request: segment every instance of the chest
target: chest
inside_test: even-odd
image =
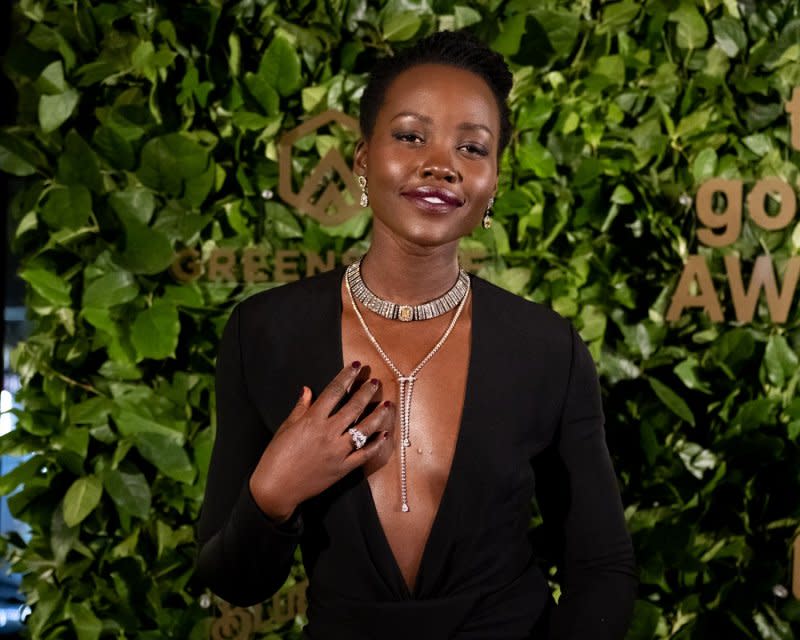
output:
[[[444,342],[436,347],[448,327],[451,316],[421,322],[403,323],[383,319],[372,314],[364,318],[371,336],[366,332],[352,309],[345,306],[342,315],[342,352],[344,362],[357,360],[366,365],[365,377],[378,379],[381,384],[375,402],[389,400],[397,406],[393,435],[395,446],[388,464],[381,460],[364,468],[377,495],[384,495],[382,490],[398,480],[399,475],[391,470],[399,461],[403,422],[400,408],[407,413],[409,447],[405,447],[409,470],[416,478],[419,490],[425,489],[430,493],[440,493],[446,481],[460,428],[470,360],[471,324],[469,308],[465,309]],[[399,380],[412,374],[413,383]],[[381,354],[372,339],[380,346]],[[401,385],[404,396],[401,400]]]

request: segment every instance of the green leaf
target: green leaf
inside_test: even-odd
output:
[[[99,504],[103,491],[101,481],[94,475],[79,478],[72,484],[65,495],[63,504],[64,514],[64,521],[68,527],[75,527],[88,516]]]
[[[169,239],[165,234],[142,223],[136,217],[120,212],[120,217],[125,228],[125,249],[119,256],[119,263],[133,273],[138,274],[154,274],[162,272],[170,266],[174,258],[174,253]]]
[[[703,17],[698,10],[693,0],[681,0],[680,6],[670,14],[669,19],[677,24],[676,43],[678,47],[685,49],[698,49],[704,46],[708,38],[708,27]]]
[[[634,604],[634,609],[632,618],[625,640],[651,640],[656,637],[656,631],[659,621],[662,616],[662,612],[659,607],[645,600],[641,600],[637,599]]]
[[[103,625],[101,621],[95,614],[90,607],[87,601],[71,602],[68,608],[69,613],[68,617],[71,621],[77,635],[78,640],[99,640]]]
[[[525,33],[526,21],[526,15],[523,13],[517,13],[506,19],[505,22],[500,23],[500,31],[491,45],[495,51],[508,57],[515,55],[519,50],[522,37]]]
[[[0,171],[21,177],[27,176],[35,173],[36,169],[33,165],[9,149],[4,146],[0,146]]]
[[[716,152],[710,148],[703,148],[697,155],[692,165],[692,172],[696,183],[700,183],[712,177],[716,174],[718,163],[718,158]]]
[[[638,14],[642,7],[639,3],[632,0],[626,0],[619,2],[615,2],[604,5],[602,9],[602,16],[598,26],[598,32],[603,33],[608,32],[615,33],[619,31],[627,31]]]
[[[532,170],[539,178],[548,178],[556,176],[556,166],[555,159],[550,151],[536,140],[532,140],[517,147],[517,156],[521,167]]]
[[[182,196],[186,179],[204,174],[209,165],[209,156],[207,150],[186,134],[178,133],[170,133],[147,142],[142,149],[141,160],[137,175],[143,184],[158,192],[164,191],[173,196]]]
[[[383,34],[385,39],[389,41],[404,41],[410,39],[419,29],[422,23],[419,15],[415,12],[408,11],[391,14],[383,23]]]
[[[267,223],[271,226],[277,236],[282,239],[303,238],[303,231],[296,217],[285,207],[279,203],[269,202],[265,205]]]
[[[78,229],[89,225],[92,214],[92,199],[89,190],[83,186],[71,186],[67,187],[56,187],[50,190],[40,210],[40,215],[51,229]]]
[[[701,391],[705,393],[711,393],[711,390],[707,383],[701,380],[697,374],[699,364],[696,358],[691,357],[683,361],[674,367],[673,370],[678,376],[687,388]]]
[[[123,409],[118,406],[113,409],[113,417],[121,435],[127,437],[135,437],[143,433],[153,433],[173,440],[180,444],[184,442],[184,436],[182,432],[174,428],[166,426],[130,409]]]
[[[576,15],[569,11],[561,10],[541,9],[537,8],[532,11],[532,14],[543,29],[555,53],[560,57],[565,57],[571,53],[579,32],[580,18]]]
[[[616,204],[625,205],[630,204],[634,202],[634,195],[623,185],[617,185],[614,190],[611,197],[611,202]]]
[[[475,24],[480,23],[482,19],[481,14],[477,11],[467,6],[456,5],[454,8],[454,28],[457,30]]]
[[[49,302],[60,307],[69,307],[72,301],[70,293],[72,288],[65,280],[56,274],[44,269],[36,268],[31,269],[26,269],[19,274],[21,278],[30,284],[33,290]]]
[[[123,191],[116,191],[109,196],[109,203],[113,210],[123,219],[134,219],[143,224],[149,224],[155,209],[155,200],[152,191],[142,188],[131,188]]]
[[[113,405],[111,401],[107,398],[101,397],[94,397],[72,405],[69,408],[68,413],[70,422],[77,424],[105,424]]]
[[[158,300],[149,308],[139,313],[133,323],[131,330],[131,340],[140,360],[145,358],[162,359],[173,357],[177,346],[180,330],[180,323],[177,308],[171,304]]]
[[[788,343],[784,336],[778,334],[769,336],[762,363],[766,371],[768,380],[775,386],[781,387],[796,373],[798,366],[798,356]]]
[[[9,471],[6,471],[0,478],[0,495],[6,496],[16,489],[20,484],[24,484],[39,474],[44,462],[41,456],[36,455],[30,459],[20,463]]]
[[[233,114],[232,120],[235,126],[245,131],[252,130],[260,130],[265,128],[270,122],[272,118],[257,113],[245,111],[238,111]]]
[[[742,51],[746,51],[748,42],[747,37],[741,22],[730,16],[724,16],[712,22],[713,26],[714,37],[717,44],[728,57],[732,58],[737,56]]]
[[[142,456],[150,462],[165,475],[182,483],[191,484],[194,480],[196,471],[183,447],[172,439],[156,433],[139,433],[134,436],[135,446]]]
[[[64,520],[63,509],[63,501],[55,509],[51,520],[50,535],[49,543],[55,560],[57,564],[63,564],[70,550],[72,550],[79,537],[79,526],[71,527],[67,526]]]
[[[705,109],[696,111],[682,118],[679,122],[675,130],[675,137],[680,138],[687,138],[702,133],[707,129],[708,125],[711,120],[713,113],[712,109]]]
[[[39,100],[38,113],[41,128],[44,133],[49,133],[55,130],[70,118],[78,103],[80,95],[75,89],[70,89],[62,93],[55,95],[42,95]]]
[[[654,378],[648,376],[648,382],[659,399],[676,415],[686,421],[693,426],[695,426],[695,420],[691,411],[685,401],[666,385]]]
[[[61,60],[57,60],[48,65],[42,72],[36,82],[36,88],[42,93],[50,95],[63,93],[69,89],[69,87],[65,80],[63,64]]]
[[[65,141],[65,149],[58,159],[58,167],[57,178],[61,183],[69,185],[84,186],[97,193],[104,192],[104,181],[98,163],[98,159],[94,151],[76,131],[72,130],[67,134]]]
[[[302,81],[300,59],[295,49],[287,38],[283,34],[278,34],[273,39],[264,54],[259,65],[258,74],[274,89],[282,96],[291,95],[301,87]]]
[[[149,485],[144,475],[140,473],[127,473],[114,469],[106,471],[103,478],[105,490],[120,509],[129,513],[134,516],[144,519],[148,518],[151,505],[151,494]]]
[[[92,281],[84,290],[83,303],[84,307],[106,308],[131,301],[138,295],[139,288],[133,276],[128,271],[115,271],[104,275]]]
[[[277,92],[269,82],[263,75],[250,72],[246,72],[244,79],[244,83],[248,90],[265,112],[270,116],[276,116],[280,111],[280,98]]]

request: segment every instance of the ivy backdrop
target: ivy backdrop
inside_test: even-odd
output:
[[[630,638],[793,638],[799,628],[800,606],[780,589],[789,581],[789,549],[800,519],[800,399],[796,398],[800,315],[794,303],[786,324],[774,325],[761,304],[751,325],[735,323],[720,250],[698,247],[693,197],[699,184],[714,175],[742,179],[750,187],[761,176],[777,176],[796,186],[800,154],[791,150],[785,102],[800,81],[800,4],[795,0],[624,0],[620,2],[489,0],[459,5],[450,0],[186,1],[17,0],[4,70],[18,92],[15,125],[0,130],[0,169],[14,176],[10,208],[33,331],[12,357],[23,384],[17,429],[0,440],[0,452],[30,456],[0,481],[14,514],[32,527],[30,541],[13,536],[3,541],[34,610],[27,627],[33,638],[204,638],[209,621],[192,580],[193,534],[214,434],[213,364],[219,332],[234,303],[266,286],[177,282],[168,271],[174,252],[184,247],[336,250],[363,249],[370,230],[367,216],[329,229],[261,193],[277,190],[276,139],[309,116],[333,107],[356,116],[358,98],[372,61],[434,30],[467,27],[505,55],[514,68],[514,139],[504,158],[493,229],[477,231],[465,245],[485,247],[492,255],[480,274],[504,287],[550,306],[574,321],[600,365],[609,439],[640,564],[641,590]],[[727,317],[721,324],[690,310],[672,327],[663,318],[687,254],[707,255]],[[745,219],[741,239],[732,246],[749,269],[756,254],[770,254],[778,267],[800,250],[798,227],[766,232]],[[299,142],[293,168],[300,174],[345,132],[333,132]],[[296,623],[268,637],[297,638]]]

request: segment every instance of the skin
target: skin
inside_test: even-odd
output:
[[[292,412],[269,444],[250,480],[251,491],[263,512],[279,521],[287,519],[301,502],[323,491],[357,467],[362,467],[370,486],[376,512],[399,569],[409,588],[413,589],[425,547],[448,478],[460,426],[471,344],[471,296],[449,339],[421,371],[415,386],[411,430],[412,446],[408,451],[409,513],[402,513],[400,501],[398,388],[396,379],[363,332],[343,285],[342,343],[344,356],[343,369],[315,401],[307,388]],[[362,277],[376,295],[404,304],[418,304],[437,297],[452,287],[458,276],[458,242],[479,224],[497,188],[499,109],[490,87],[477,74],[451,66],[423,64],[404,71],[389,86],[370,137],[358,143],[353,170],[367,178],[373,221],[372,244],[362,263]],[[371,331],[402,372],[409,373],[443,335],[455,312],[410,324],[388,320],[359,307]],[[446,189],[459,203],[434,207],[420,200],[418,188]],[[365,415],[358,428],[372,438],[364,448],[354,452],[347,429],[359,415]],[[350,390],[353,395],[337,413],[329,415],[334,406]]]

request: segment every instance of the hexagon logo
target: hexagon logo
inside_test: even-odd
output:
[[[338,147],[331,147],[308,175],[304,178],[299,191],[295,192],[293,185],[293,145],[302,138],[332,124],[337,124],[359,136],[358,120],[340,111],[328,110],[310,119],[284,134],[278,143],[279,167],[279,178],[278,193],[283,201],[325,225],[335,225],[343,222],[362,210],[359,204],[360,189],[355,176]]]

